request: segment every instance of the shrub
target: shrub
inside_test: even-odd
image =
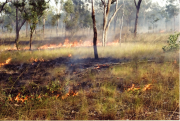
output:
[[[168,44],[169,45],[165,46],[162,48],[164,52],[173,51],[175,51],[179,49],[180,42],[178,41],[177,43],[178,37],[180,34],[180,33],[177,34],[173,35],[169,35],[171,36],[169,37],[167,42]]]

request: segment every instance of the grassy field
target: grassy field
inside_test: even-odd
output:
[[[60,49],[24,51],[4,51],[5,48],[9,47],[13,47],[13,45],[7,44],[0,45],[0,63],[4,63],[9,58],[11,58],[10,64],[14,67],[24,64],[30,66],[37,65],[32,67],[34,72],[30,79],[25,80],[29,84],[21,85],[17,90],[14,86],[16,82],[20,82],[24,80],[23,74],[28,68],[25,70],[8,70],[7,66],[0,66],[0,79],[5,72],[8,80],[0,80],[1,84],[0,97],[0,119],[3,120],[65,120],[114,120],[114,119],[119,120],[170,120],[174,119],[179,120],[179,52],[177,51],[164,53],[162,47],[167,44],[166,42],[170,34],[143,34],[134,39],[130,36],[124,39],[122,45],[102,47],[98,47],[98,52],[100,59],[105,60],[109,58],[123,60],[121,63],[111,64],[104,64],[100,61],[89,67],[83,68],[83,71],[77,72],[76,67],[81,70],[77,62],[70,65],[62,62],[58,67],[56,63],[52,67],[40,65],[46,63],[52,65],[50,61],[56,61],[57,58],[61,57],[70,61],[79,59],[79,61],[93,58],[93,47],[58,48]],[[41,70],[43,68],[49,74],[44,79],[38,70]],[[39,76],[39,80],[44,83],[34,81],[35,76]],[[38,47],[47,43],[38,43],[33,46]],[[55,39],[51,41],[58,44],[59,41]],[[40,60],[38,62],[30,61],[34,59]],[[17,74],[17,78],[13,78],[13,74]],[[73,73],[70,68],[75,68]],[[83,64],[87,64],[84,60]]]

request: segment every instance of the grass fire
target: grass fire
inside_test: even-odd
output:
[[[2,0],[0,3],[0,70],[0,120],[179,120],[180,115],[179,108],[179,34],[179,7],[176,0],[166,0],[165,2],[152,0],[147,1],[143,0],[135,0],[133,1],[121,0],[41,0]]]

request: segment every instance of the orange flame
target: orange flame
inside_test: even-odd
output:
[[[36,48],[40,50],[43,49],[50,49],[64,47],[88,47],[93,46],[93,42],[91,41],[85,41],[79,40],[79,43],[78,41],[70,42],[68,38],[66,38],[64,42],[65,43],[53,44],[46,44],[42,46],[41,46],[38,48]],[[117,40],[113,42],[109,42],[105,45],[110,46],[118,45],[118,40]],[[4,50],[16,50],[15,44],[14,47],[9,47]],[[29,47],[27,46],[25,47],[18,50],[29,50]],[[97,46],[102,46],[102,42],[98,41],[97,42]]]
[[[47,44],[40,47],[37,49],[45,49],[52,48],[67,47],[86,47],[93,46],[93,42],[91,41],[86,41],[82,42],[82,40],[79,40],[79,43],[78,41],[72,42],[68,41],[70,40],[66,38],[63,44],[61,43],[57,44],[59,45],[51,44],[49,45]],[[106,44],[110,46],[111,45],[118,45],[118,40],[113,42],[109,42]],[[97,41],[97,46],[101,46],[102,44],[102,42]]]
[[[150,86],[153,84],[148,84],[147,86],[146,84],[142,90],[143,91],[145,91],[151,89]]]
[[[70,55],[69,53],[68,57],[72,57],[71,53]]]
[[[44,62],[44,59],[40,58],[40,59],[35,58],[35,60],[33,57],[28,61],[32,62],[36,62],[41,61],[39,62]]]
[[[135,88],[135,86],[136,85],[132,84],[132,87],[128,88],[127,92],[128,91],[133,91],[141,89],[139,88]],[[147,84],[147,86],[146,84],[142,90],[143,91],[145,91],[151,89],[150,86],[153,84]]]
[[[5,65],[9,64],[9,63],[11,60],[11,58],[8,58],[5,63],[0,63],[0,67]]]
[[[28,96],[27,96],[23,99],[24,98],[20,98],[20,94],[19,92],[15,99],[15,101],[20,102],[18,101],[25,102],[23,101],[28,100]],[[11,99],[11,101],[12,101],[12,100]]]
[[[62,96],[62,98],[63,100],[67,98],[69,96],[73,96],[73,97],[78,95],[78,92],[74,92],[73,90],[69,90],[69,92]]]
[[[128,91],[132,91],[131,90],[133,91],[141,89],[139,88],[135,88],[135,86],[136,85],[132,84],[132,87],[128,88],[127,92]]]

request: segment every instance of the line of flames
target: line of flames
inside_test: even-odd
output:
[[[32,96],[28,96],[26,95],[25,97],[21,97],[21,95],[19,92],[18,94],[15,98],[14,100],[17,101],[18,102],[22,102],[22,103],[26,101],[28,101],[29,98],[35,99],[34,98],[33,94]],[[61,96],[61,97],[63,100],[70,96],[74,96],[73,97],[78,95],[78,92],[75,92],[71,90],[69,90],[69,92],[64,95]],[[127,92],[128,91],[132,91],[139,90],[142,88],[135,88],[135,85],[133,84],[132,83],[132,87],[128,88]],[[149,87],[153,84],[148,84],[144,86],[142,90],[143,92],[152,88]],[[45,95],[40,96],[42,95],[40,95],[36,98],[40,101],[42,101],[42,97],[45,97]],[[58,94],[54,97],[57,99],[60,95],[61,94]],[[9,101],[13,101],[13,99],[11,97],[9,97]],[[51,92],[54,93],[54,91]]]
[[[48,44],[50,45],[47,44],[40,47],[37,49],[47,49],[48,47],[48,49],[52,48],[67,47],[88,47],[93,46],[93,43],[90,41],[86,41],[82,42],[82,40],[79,40],[79,42],[77,41],[73,42],[69,42],[69,39],[65,39],[64,43],[63,44],[61,43],[57,44],[59,45],[53,44]],[[107,44],[108,46],[113,45],[118,45],[118,41],[113,41],[115,42],[108,42]],[[101,46],[102,44],[102,42],[98,41],[97,42],[97,46]]]
[[[32,57],[32,59],[31,57],[29,61],[32,62],[38,62],[39,61],[44,62],[44,59],[42,58],[39,59],[35,58]]]
[[[8,58],[5,62],[6,63],[0,63],[0,67],[1,67],[10,63],[11,59],[12,58]]]
[[[93,42],[91,41],[84,41],[84,42],[81,40],[80,39],[78,43],[78,41],[70,42],[69,39],[65,39],[64,43],[54,44],[46,44],[37,48],[38,50],[45,49],[50,49],[64,47],[88,47],[93,46]],[[113,42],[109,42],[105,45],[109,46],[112,45],[118,45],[118,40]],[[10,48],[12,47],[5,48],[5,50],[16,50],[15,44],[14,47]],[[29,47],[27,46],[25,47],[18,50],[29,50]],[[97,46],[102,46],[102,42],[98,41],[97,42]]]
[[[131,91],[140,90],[141,88],[135,88],[135,85],[133,83],[131,87],[127,89],[127,91]],[[145,85],[142,89],[143,92],[152,88],[149,87],[153,84],[148,84],[146,85]]]
[[[24,103],[24,102],[29,100],[27,99],[34,99],[35,96],[34,95],[28,96],[27,95],[24,97],[21,96],[21,93],[18,93],[18,94],[15,98],[14,100],[18,102],[20,102]],[[61,97],[63,100],[70,96],[74,96],[73,97],[78,95],[78,92],[69,91],[69,92],[64,95],[61,96]],[[45,95],[40,95],[42,94],[38,95],[37,99],[40,101],[42,101],[42,97],[45,97]],[[56,97],[54,98],[58,99],[60,96],[60,94],[58,94],[54,96]],[[13,101],[12,97],[9,97],[9,101],[13,102]],[[54,93],[54,91],[51,92]]]

